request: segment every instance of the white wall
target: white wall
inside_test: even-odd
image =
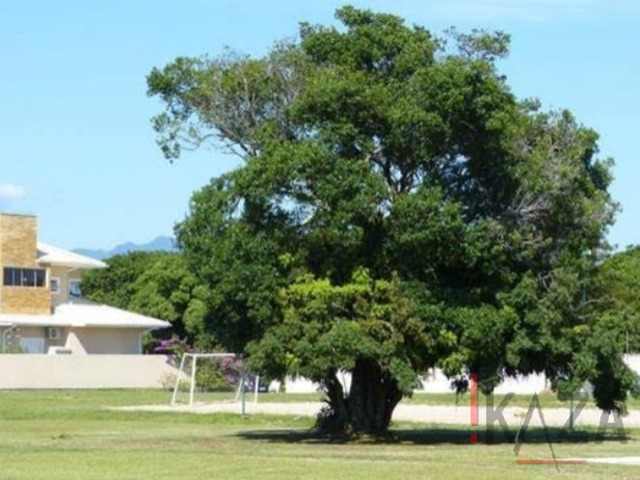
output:
[[[104,328],[87,327],[83,328],[74,328],[69,330],[65,347],[71,350],[74,355],[109,354],[139,354],[140,342],[140,335],[143,333],[144,329],[122,328]]]
[[[640,375],[640,354],[633,354],[629,355],[625,355],[625,363],[633,370]]]
[[[165,355],[50,355],[0,354],[0,389],[82,389],[105,388],[160,388],[163,376],[177,375],[177,368],[170,363]],[[548,388],[545,377],[541,375],[505,380],[495,391],[500,394],[511,392],[519,394],[530,394],[543,391]],[[437,369],[433,375],[423,381],[423,387],[415,393],[451,393],[450,381]],[[287,377],[285,387],[287,393],[311,393],[317,391],[318,385],[304,378]],[[630,355],[625,358],[628,365],[640,375],[640,355]],[[350,374],[345,374],[339,378],[348,387],[350,383]]]
[[[44,340],[44,349],[41,353],[53,352],[60,347],[71,350],[73,355],[107,354],[140,354],[140,337],[145,330],[141,328],[89,327],[73,328],[61,327],[59,340],[52,340],[47,337],[47,327],[30,327],[20,326],[10,331],[7,337],[7,347],[22,345],[21,339],[30,338]],[[0,335],[6,328],[0,328]],[[38,353],[31,350],[29,353]]]
[[[494,393],[499,394],[515,393],[516,394],[528,394],[539,393],[548,389],[548,386],[544,375],[532,375],[528,376],[519,376],[516,378],[507,378],[494,389]],[[415,393],[452,393],[451,382],[440,370],[436,368],[428,378],[422,378],[422,388],[415,391]]]
[[[160,388],[162,376],[177,374],[177,370],[164,355],[40,355],[18,354],[1,354],[0,359],[0,389],[83,389],[106,388]]]
[[[302,377],[293,377],[287,376],[285,380],[285,389],[286,393],[312,393],[318,391],[319,385],[306,378]]]
[[[504,394],[512,392],[516,394],[530,394],[542,392],[548,388],[544,375],[532,375],[527,377],[520,376],[514,379],[508,378],[495,389],[495,394]],[[451,382],[439,369],[435,369],[429,376],[421,378],[421,388],[415,390],[415,394],[426,393],[452,393]],[[311,393],[318,391],[319,385],[303,377],[286,377],[285,388],[287,393]],[[339,376],[340,381],[345,389],[348,390],[351,380],[351,376],[348,372]]]
[[[549,389],[549,384],[543,374],[538,374],[527,376],[519,376],[516,378],[507,378],[495,389],[494,393],[503,395],[509,393],[521,394],[525,395],[542,392]],[[426,393],[452,393],[451,382],[439,369],[435,369],[429,376],[421,378],[422,388],[416,390],[415,394]],[[311,393],[317,391],[320,386],[302,377],[286,377],[285,387],[286,393]],[[634,371],[640,375],[640,355],[625,355],[625,361]],[[350,375],[347,373],[340,377],[341,382],[348,387],[350,384]]]

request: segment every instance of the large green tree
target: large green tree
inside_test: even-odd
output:
[[[598,159],[597,133],[579,124],[568,111],[544,112],[537,101],[516,99],[496,63],[508,53],[509,37],[501,32],[450,33],[442,39],[420,26],[408,26],[396,16],[344,7],[336,12],[341,28],[301,24],[299,40],[278,44],[262,59],[229,54],[219,58],[180,58],[148,75],[149,94],[160,97],[167,108],[153,120],[162,150],[173,161],[184,150],[212,143],[241,157],[242,165],[193,194],[189,216],[177,226],[178,240],[190,264],[211,290],[212,330],[229,349],[248,351],[252,366],[266,375],[301,374],[322,383],[329,403],[319,422],[324,428],[370,432],[385,431],[397,403],[415,387],[419,374],[438,366],[462,389],[471,373],[478,373],[483,390],[491,390],[504,376],[544,371],[559,390],[573,390],[587,378],[594,384],[597,403],[605,409],[621,409],[635,379],[621,359],[622,344],[612,319],[595,315],[588,298],[599,257],[608,249],[603,237],[616,209],[609,195],[610,161]],[[338,380],[342,370],[353,374],[347,391]]]

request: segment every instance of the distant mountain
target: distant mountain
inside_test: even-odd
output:
[[[135,251],[176,251],[175,242],[173,238],[165,236],[160,236],[149,242],[142,244],[137,244],[130,242],[120,244],[110,250],[106,250],[82,248],[77,248],[72,250],[73,252],[96,259],[101,260],[111,257],[115,255],[124,254]]]

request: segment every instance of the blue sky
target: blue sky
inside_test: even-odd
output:
[[[171,0],[112,0],[108,2],[2,0],[0,10],[0,210],[38,214],[41,239],[61,246],[105,248],[127,240],[142,242],[172,231],[174,223],[185,217],[191,193],[222,172],[236,166],[236,159],[211,150],[188,154],[171,166],[159,153],[149,121],[161,106],[146,95],[145,75],[155,66],[162,66],[178,55],[217,54],[225,45],[256,56],[265,52],[277,39],[296,34],[298,22],[332,23],[334,9],[345,2],[318,0]],[[448,27],[502,29],[513,35],[512,52],[500,66],[519,97],[538,96],[548,108],[569,107],[581,122],[601,132],[601,155],[616,158],[614,195],[624,209],[610,235],[611,242],[623,246],[640,242],[640,164],[635,143],[640,136],[640,3],[636,0],[406,0],[384,1],[352,1],[347,3],[395,13],[438,32]]]

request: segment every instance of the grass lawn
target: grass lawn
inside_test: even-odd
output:
[[[168,393],[154,391],[57,391],[53,392],[0,392],[0,480],[119,479],[336,479],[418,479],[422,478],[451,479],[542,479],[554,475],[565,478],[596,479],[635,479],[640,477],[640,467],[615,465],[561,465],[559,476],[552,465],[516,465],[512,442],[471,445],[467,442],[472,429],[431,426],[395,425],[391,436],[385,440],[365,439],[344,443],[328,441],[308,434],[312,420],[281,417],[257,417],[243,419],[236,415],[193,415],[187,414],[109,411],[103,407],[167,402]],[[640,431],[627,431],[629,437],[625,445],[612,438],[599,444],[592,442],[570,442],[553,444],[558,458],[574,458],[605,456],[640,456]],[[539,432],[522,446],[519,458],[551,460],[550,449]]]

